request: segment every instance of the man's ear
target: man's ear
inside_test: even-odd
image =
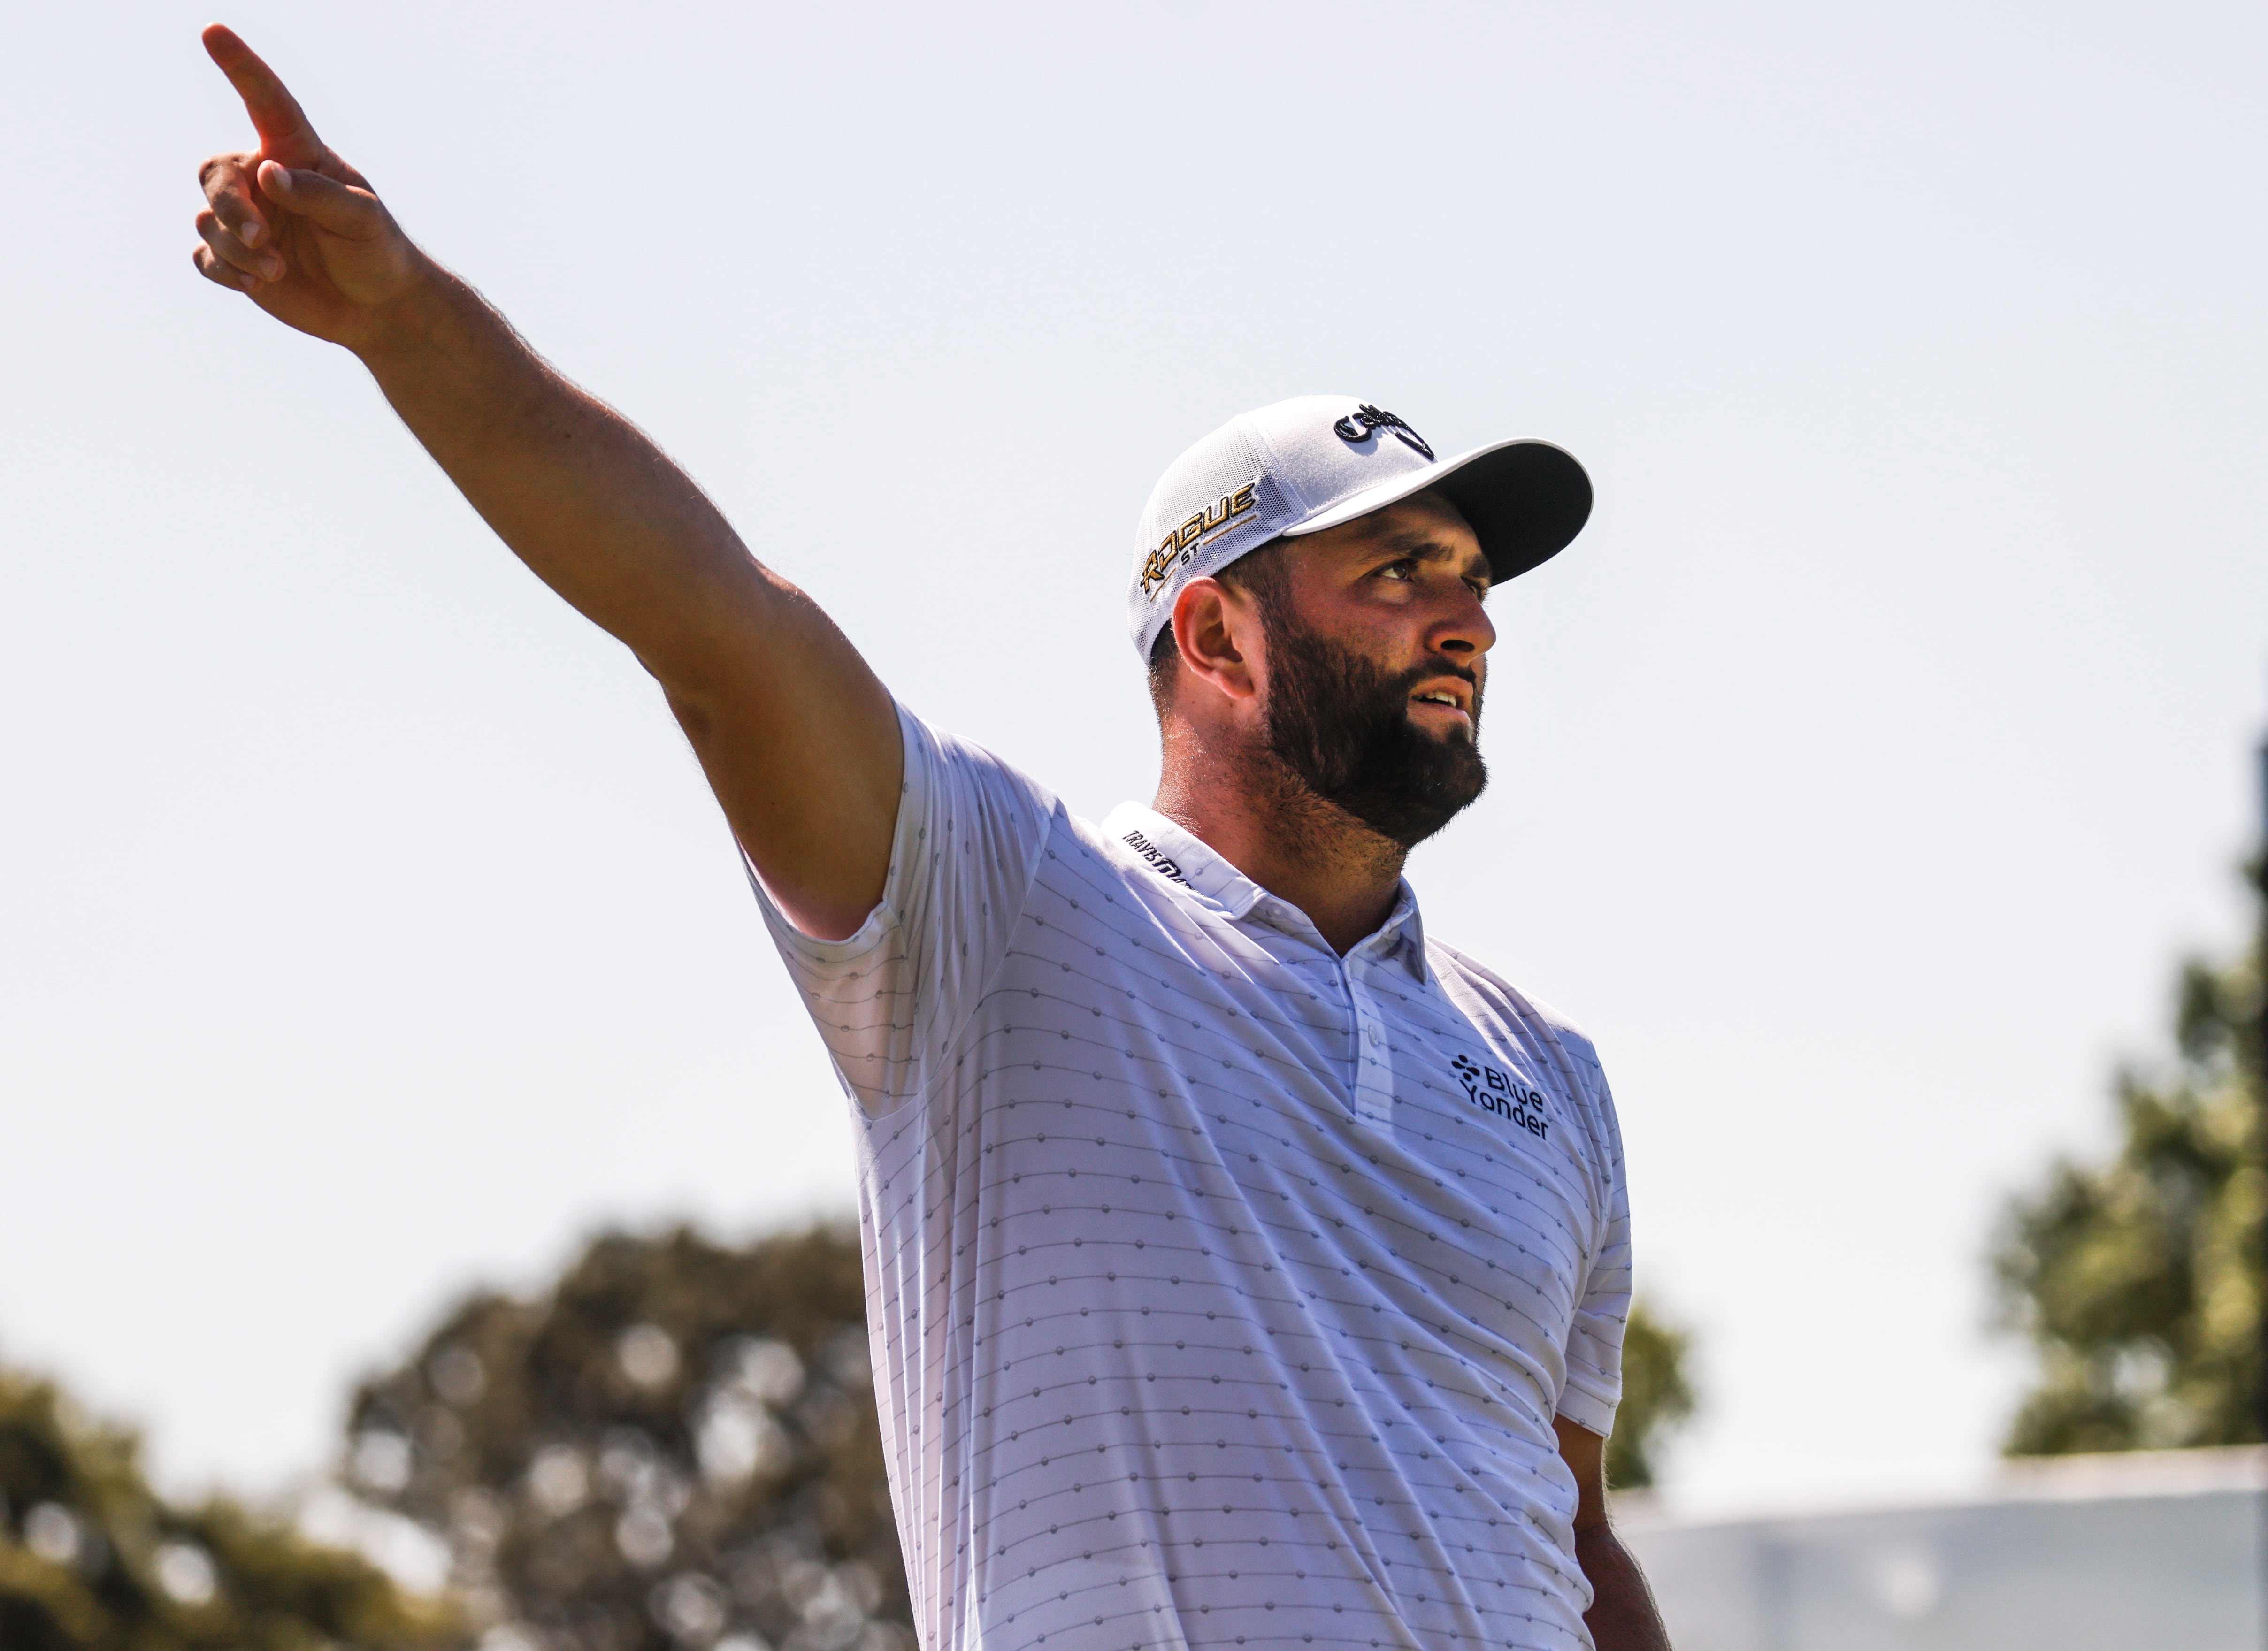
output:
[[[1249,594],[1208,577],[1191,580],[1177,595],[1171,623],[1184,671],[1232,701],[1248,700],[1258,692],[1255,666],[1260,649],[1261,627],[1256,605]]]

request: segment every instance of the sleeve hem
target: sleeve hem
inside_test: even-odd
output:
[[[895,922],[895,915],[886,897],[872,909],[858,930],[851,935],[837,940],[825,940],[805,933],[780,907],[743,848],[742,859],[753,889],[778,943],[813,964],[833,966],[852,962],[873,949]]]
[[[1563,1390],[1557,1406],[1557,1414],[1604,1438],[1611,1436],[1617,1404],[1616,1401],[1604,1400],[1570,1382]]]

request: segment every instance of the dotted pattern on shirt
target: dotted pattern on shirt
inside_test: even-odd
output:
[[[1556,1449],[1554,1411],[1603,1434],[1612,1423],[1629,1278],[1627,1219],[1612,1104],[1587,1040],[1454,951],[1424,939],[1412,900],[1342,962],[1306,922],[1153,813],[1129,806],[1097,830],[990,755],[905,717],[908,783],[885,902],[858,936],[829,944],[799,936],[767,903],[767,917],[860,1110],[862,1202],[876,1368],[902,1537],[924,1651],[1150,1651],[1153,1647],[1584,1647],[1588,1588],[1573,1559],[1574,1485]],[[1516,1124],[1487,1080],[1532,1096]]]

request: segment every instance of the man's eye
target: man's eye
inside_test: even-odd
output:
[[[1380,576],[1399,579],[1405,579],[1414,577],[1417,568],[1416,559],[1404,557],[1387,564],[1379,571]]]

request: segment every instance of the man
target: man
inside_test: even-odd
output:
[[[1617,1397],[1629,1257],[1621,1156],[1610,1098],[1584,1037],[1422,930],[1403,859],[1478,794],[1489,586],[1557,553],[1588,514],[1588,482],[1557,448],[1513,442],[1443,462],[1403,420],[1350,398],[1306,397],[1239,418],[1176,461],[1147,507],[1128,600],[1165,741],[1159,797],[1089,826],[1030,780],[902,710],[824,614],[750,555],[695,486],[635,429],[549,369],[473,291],[421,254],[243,42],[217,26],[205,43],[247,101],[261,148],[206,161],[197,267],[289,325],[349,348],[484,519],[550,586],[630,647],[665,689],[745,851],[764,914],[856,1102],[877,1384],[915,1612],[927,1651],[987,1648],[1664,1647],[1642,1580],[1605,1522],[1602,1459]]]

